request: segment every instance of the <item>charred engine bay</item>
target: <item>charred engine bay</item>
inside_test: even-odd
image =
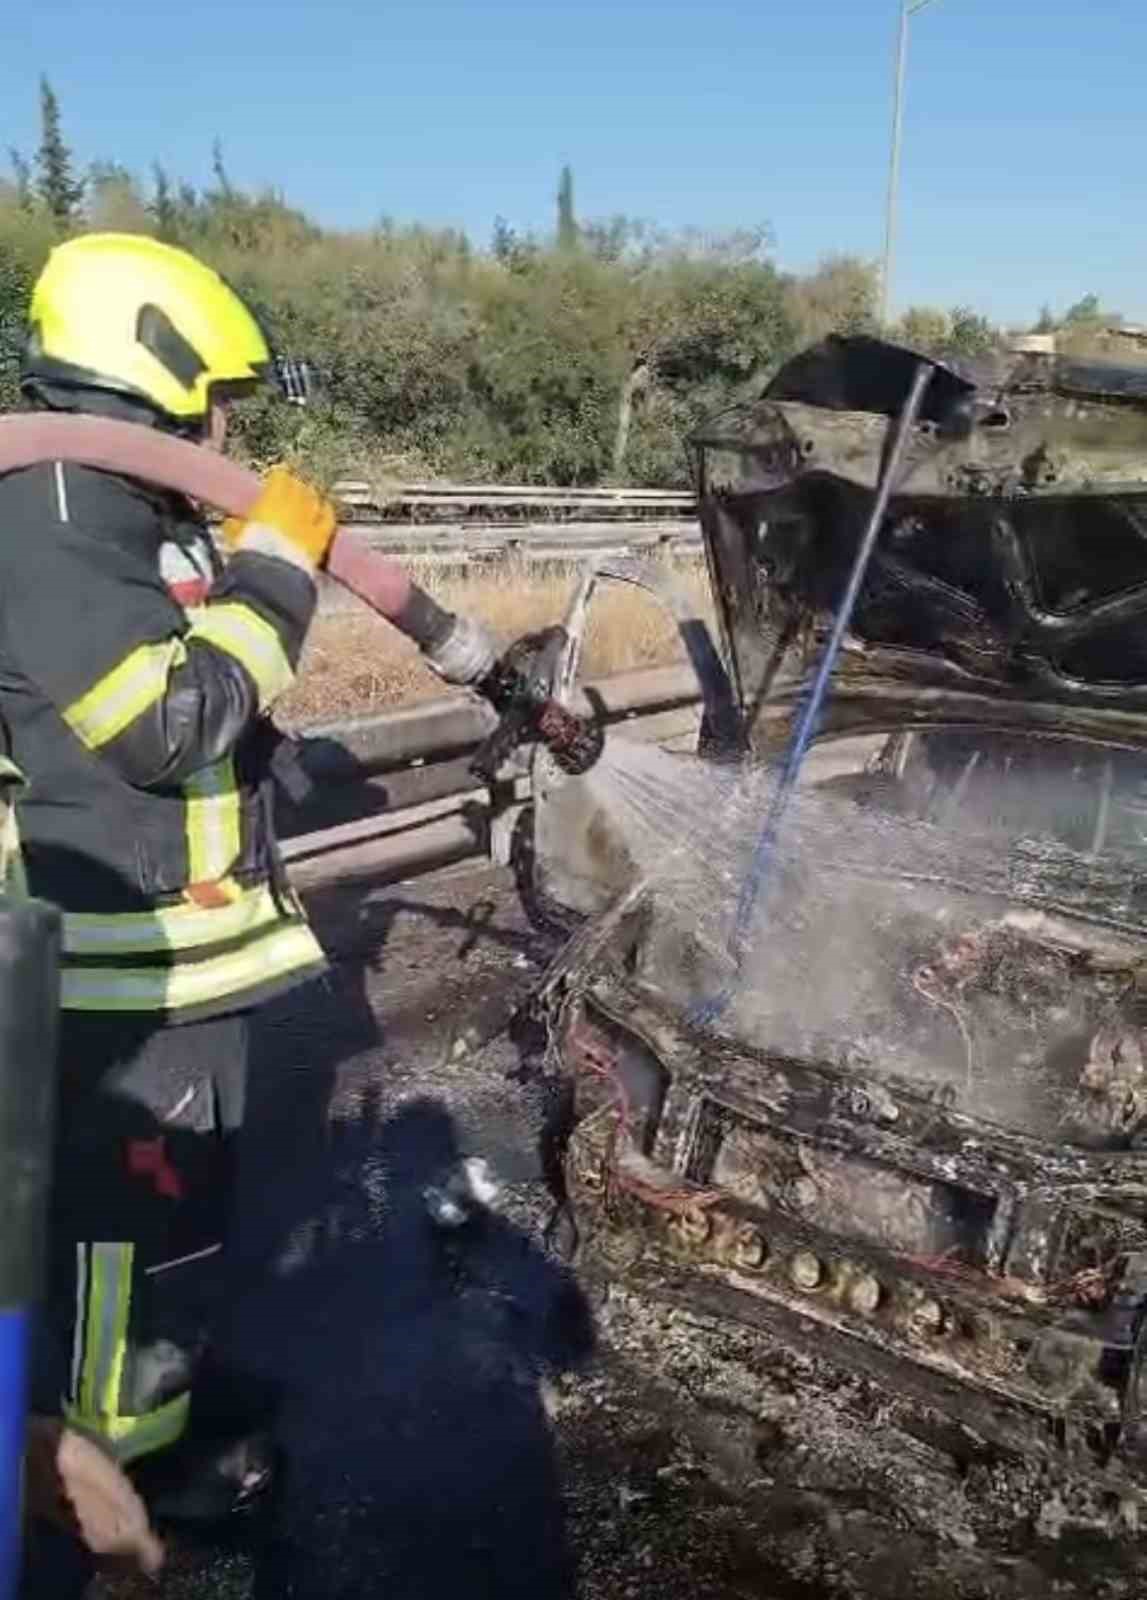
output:
[[[777,866],[733,1004],[717,1025],[702,1025],[698,1004],[730,981],[727,932],[770,785],[859,537],[913,358],[871,340],[832,340],[783,369],[762,401],[715,419],[695,440],[703,531],[739,728],[711,762],[656,754],[612,811],[617,837],[601,850],[614,903],[582,929],[551,973],[540,1000],[577,1102],[565,1176],[583,1252],[612,1281],[838,1364],[1028,1460],[1089,1474],[1118,1494],[1147,1488],[1142,1369],[1147,1346],[1147,473],[1147,372],[1028,356],[941,377],[912,439],[819,730],[822,751],[853,749],[857,759],[813,763],[778,845]],[[611,796],[591,774],[586,803],[599,830]]]

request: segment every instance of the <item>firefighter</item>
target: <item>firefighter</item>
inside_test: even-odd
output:
[[[196,506],[146,484],[57,461],[0,478],[0,708],[12,755],[29,780],[22,817],[28,887],[64,911],[59,1107],[45,1340],[52,1357],[38,1376],[37,1409],[63,1418],[129,1470],[160,1515],[208,1522],[248,1505],[273,1479],[268,1412],[258,1385],[210,1364],[210,1332],[219,1307],[252,1008],[321,973],[323,955],[281,870],[269,810],[270,708],[291,682],[316,602],[315,574],[336,526],[331,505],[284,469],[273,469],[248,520],[226,528],[230,559],[220,564]],[[256,318],[224,280],[186,253],[147,237],[91,234],[56,247],[34,289],[21,388],[32,407],[110,417],[221,445],[228,403],[273,374],[272,352]]]

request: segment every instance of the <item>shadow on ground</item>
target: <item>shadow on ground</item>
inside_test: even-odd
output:
[[[453,960],[462,962],[480,940],[514,950],[519,936],[494,927],[491,915],[396,900],[357,909],[357,926],[368,935],[358,961],[339,965],[324,989],[271,1011],[260,1030],[252,1072],[234,1325],[227,1340],[231,1358],[282,1381],[287,1398],[283,1432],[292,1459],[281,1541],[263,1564],[254,1592],[262,1600],[434,1600],[457,1592],[502,1600],[562,1600],[573,1593],[573,1572],[551,1432],[539,1391],[544,1375],[582,1364],[592,1352],[594,1336],[589,1308],[574,1280],[519,1228],[480,1206],[461,1226],[445,1230],[430,1218],[425,1191],[457,1170],[463,1152],[454,1115],[442,1099],[426,1094],[394,1104],[386,1082],[387,985],[376,1020],[367,980],[399,917],[426,915],[442,962],[442,928],[461,935]],[[369,1068],[339,1087],[345,1062],[369,1054]]]

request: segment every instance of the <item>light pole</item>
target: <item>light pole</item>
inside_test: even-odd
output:
[[[891,284],[895,244],[907,53],[910,18],[934,0],[900,0],[900,8],[895,73],[893,122],[886,210],[885,235],[880,288],[880,324],[883,329],[888,325]]]

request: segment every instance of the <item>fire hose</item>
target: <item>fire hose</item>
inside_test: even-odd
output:
[[[0,419],[0,475],[46,461],[68,461],[158,485],[234,517],[246,516],[261,491],[257,474],[213,451],[139,425],[101,418],[30,412]],[[556,631],[544,635],[521,641],[500,657],[477,661],[470,686],[493,706],[501,721],[474,760],[474,771],[488,782],[516,744],[542,741],[563,769],[571,773],[585,772],[602,752],[601,728],[558,704],[550,695],[547,669]],[[449,654],[453,643],[464,651],[472,634],[466,622],[443,608],[412,579],[402,565],[373,549],[362,534],[341,526],[333,539],[324,567],[329,575],[430,654]]]

